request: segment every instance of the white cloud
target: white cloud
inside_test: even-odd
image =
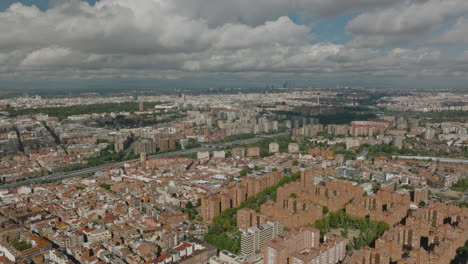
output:
[[[359,16],[349,24],[348,30],[357,37],[356,42],[368,43],[373,40],[380,46],[416,34],[460,14],[465,5],[459,5],[456,11],[452,5],[463,0],[444,0],[452,4],[442,4],[435,0],[413,0],[408,11],[403,10],[401,6],[391,7],[388,0],[239,0],[235,1],[219,0],[101,0],[93,6],[77,0],[57,1],[53,7],[43,12],[36,8],[16,4],[0,14],[0,79],[33,78],[64,78],[77,79],[127,77],[140,78],[174,78],[192,76],[210,77],[219,74],[229,74],[235,77],[285,74],[305,76],[349,76],[359,78],[370,76],[386,76],[451,75],[450,69],[455,67],[457,73],[466,70],[464,63],[451,61],[438,50],[425,48],[413,49],[396,48],[389,50],[376,50],[358,45],[341,45],[325,42],[312,44],[311,28],[296,24],[285,15],[299,7],[319,16],[335,15],[357,10],[372,11]],[[412,17],[418,7],[429,17],[420,16]],[[440,14],[434,14],[434,5],[440,8]]]
[[[57,47],[50,47],[42,49],[36,50],[27,55],[21,63],[22,66],[44,66],[61,65],[69,63],[70,56],[72,52],[70,49]]]
[[[456,23],[448,30],[444,32],[440,35],[431,40],[432,43],[441,44],[452,44],[459,45],[468,44],[468,18],[463,17],[458,19]]]
[[[205,19],[211,25],[217,25],[225,23],[240,23],[252,25],[259,25],[268,20],[274,19],[299,10],[303,10],[316,17],[331,17],[347,13],[353,11],[372,10],[376,8],[389,6],[405,0],[361,0],[234,0],[173,0],[164,6],[169,10],[176,12],[195,19],[201,18]]]
[[[405,44],[422,36],[427,33],[431,32],[434,28],[468,13],[468,1],[464,0],[430,0],[428,1],[410,1],[394,6],[377,10],[372,12],[365,12],[359,15],[350,22],[347,26],[347,31],[355,37],[354,45],[363,46],[383,46],[390,45]]]
[[[309,29],[303,26],[294,24],[288,17],[280,17],[272,21],[266,21],[261,25],[254,27],[243,24],[225,24],[213,28],[208,26],[204,19],[194,19],[166,12],[156,0],[139,0],[131,1],[109,0],[103,0],[94,6],[74,1],[63,3],[46,12],[41,12],[37,8],[16,4],[6,11],[0,14],[0,32],[4,32],[0,37],[0,49],[23,48],[34,48],[55,45],[88,52],[94,52],[111,54],[118,53],[149,53],[190,52],[206,50],[214,46],[221,47],[241,48],[246,46],[279,43],[288,44],[305,41],[308,35]]]

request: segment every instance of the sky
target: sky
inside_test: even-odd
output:
[[[468,88],[468,0],[157,0],[0,0],[0,89],[6,86],[30,87],[37,83],[58,83],[62,86],[93,82],[109,85],[123,81],[136,80],[147,85],[173,82],[188,87],[196,83],[205,86],[254,86],[263,87],[267,84],[288,81],[299,86],[332,87],[345,85],[371,87],[418,88]]]

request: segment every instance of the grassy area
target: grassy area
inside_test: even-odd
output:
[[[341,111],[334,115],[325,115],[313,116],[318,118],[321,124],[325,125],[334,124],[348,124],[353,121],[360,120],[365,120],[374,119],[377,117],[373,111],[373,110],[366,106],[357,106],[355,107],[346,107]],[[300,113],[291,111],[273,111],[279,114],[289,116],[304,116]]]
[[[361,106],[375,106],[381,98],[390,95],[394,95],[387,92],[384,92],[374,91],[371,93],[367,93],[365,94],[369,97],[363,99],[359,99],[358,102]]]
[[[255,134],[251,133],[244,133],[242,134],[241,134],[229,136],[220,141],[216,142],[219,143],[226,143],[235,141],[248,139],[255,138],[256,136]]]
[[[112,151],[109,149],[113,149],[113,144],[111,144],[110,147],[105,150],[102,151],[100,156],[86,159],[87,163],[78,165],[64,169],[62,172],[69,172],[78,170],[97,166],[109,163],[130,160],[136,159],[140,156],[132,151],[127,155],[123,152],[118,152]]]
[[[103,183],[99,185],[100,187],[105,189],[109,191],[110,191],[111,186],[112,185]]]
[[[88,163],[89,164],[87,165],[92,167],[112,162],[116,162],[135,159],[139,157],[139,155],[135,154],[132,152],[128,155],[126,156],[124,152],[118,152],[107,150],[102,152],[100,156],[95,158],[91,158],[87,159]]]
[[[468,258],[468,241],[466,241],[464,246],[457,249],[457,253],[456,258],[450,263],[453,264],[461,264],[466,263],[466,261]]]
[[[136,159],[140,156],[132,151],[128,152],[130,153],[120,152],[115,152],[114,149],[114,143],[110,143],[106,149],[102,150],[99,156],[98,157],[88,158],[85,160],[89,163],[82,165],[80,165],[76,167],[72,168],[69,169],[71,170],[82,169],[82,168],[98,166],[104,164],[112,162],[116,162],[128,160]]]
[[[273,155],[273,153],[269,153],[269,144],[274,142],[279,144],[279,152],[286,153],[288,152],[288,145],[291,143],[298,143],[301,153],[307,154],[310,148],[317,148],[321,149],[329,147],[325,145],[312,143],[308,141],[301,142],[299,143],[291,139],[291,135],[286,137],[267,138],[261,141],[255,143],[249,144],[242,144],[235,147],[243,147],[247,148],[248,147],[258,146],[260,149],[260,157],[267,157]],[[337,145],[330,148],[337,154],[344,154],[346,160],[350,160],[355,159],[357,155],[355,152],[351,151],[345,149],[345,146]]]
[[[359,235],[351,238],[347,247],[348,251],[356,249],[360,249],[365,246],[371,244],[386,231],[390,229],[387,223],[380,221],[372,221],[366,218],[355,217],[347,214],[341,210],[339,211],[331,212],[328,216],[316,221],[313,226],[320,230],[321,238],[333,229],[343,229],[341,233],[344,237],[348,237],[349,230],[359,230]]]
[[[390,116],[400,116],[409,118],[413,118],[423,120],[425,122],[430,123],[453,122],[468,122],[468,112],[464,111],[451,111],[429,112],[421,112],[399,111],[393,111],[388,110],[384,111],[385,115]]]
[[[345,107],[344,111],[340,112],[335,115],[319,116],[320,123],[324,125],[337,124],[348,124],[353,121],[360,120],[367,120],[374,119],[377,117],[373,111],[369,108],[364,106],[359,106],[355,107]]]
[[[361,147],[355,153],[359,153],[366,148],[368,151],[368,157],[388,157],[400,155],[403,156],[431,156],[453,158],[457,158],[466,157],[468,154],[465,150],[460,153],[451,153],[444,151],[433,151],[427,148],[423,148],[418,144],[414,143],[413,148],[405,148],[399,149],[389,144],[384,144],[372,145],[366,144],[359,146]]]
[[[123,127],[130,128],[134,128],[146,126],[151,126],[170,121],[179,118],[185,117],[185,114],[176,112],[172,112],[170,113],[164,113],[161,118],[161,114],[139,115],[135,118],[131,118],[127,116],[119,115],[112,119],[103,121],[98,119],[96,120],[101,127],[107,127],[113,129],[118,129]]]
[[[300,177],[300,172],[287,177],[282,178],[279,183],[266,189],[254,197],[252,197],[245,201],[241,206],[223,211],[220,215],[214,218],[204,237],[204,240],[218,248],[220,250],[227,250],[236,254],[240,253],[240,241],[241,233],[236,230],[237,221],[236,216],[238,210],[244,208],[250,208],[259,212],[261,205],[268,201],[269,199],[276,200],[276,189],[283,185],[299,179]]]
[[[443,192],[445,193],[440,192],[435,194],[437,196],[438,196],[440,201],[446,203],[444,202],[451,201],[458,201],[460,198],[460,196],[458,196],[452,193],[448,192]]]
[[[287,137],[266,138],[262,140],[255,143],[238,145],[232,147],[243,147],[245,148],[257,146],[260,148],[260,156],[263,157],[267,157],[273,155],[273,153],[269,153],[269,144],[274,142],[279,144],[279,151],[282,152],[288,152],[288,147],[289,143],[291,143],[296,142],[291,139],[291,135]],[[301,143],[300,146],[302,146]]]
[[[203,145],[195,140],[197,139],[189,138],[188,141],[188,145],[184,148],[186,149],[197,148],[202,146]]]
[[[85,105],[66,106],[62,107],[44,108],[9,108],[5,110],[13,115],[26,115],[42,113],[51,116],[59,118],[61,120],[73,115],[89,114],[98,113],[123,112],[134,112],[138,111],[139,107],[137,102],[127,102],[123,103],[108,103]],[[155,105],[162,104],[161,102],[150,102],[144,103],[145,109],[154,108]]]
[[[334,154],[341,154],[345,155],[345,159],[347,160],[351,160],[356,159],[357,155],[355,152],[348,150],[347,150],[344,148],[335,148],[337,147],[331,149],[336,153]]]
[[[22,241],[18,239],[14,239],[16,240],[12,240],[11,243],[12,246],[19,251],[23,251],[32,248],[32,245],[30,243],[23,241]]]
[[[455,191],[463,192],[467,190],[468,188],[468,180],[467,178],[459,180],[457,183],[456,183],[453,185],[451,189]]]

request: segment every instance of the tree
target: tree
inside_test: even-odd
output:
[[[375,184],[374,184],[372,188],[372,192],[375,193],[377,193],[378,189],[379,191],[381,187],[381,184],[379,183]]]
[[[390,227],[384,222],[372,221],[368,219],[356,217],[347,214],[342,210],[339,211],[331,212],[326,216],[320,219],[315,222],[314,226],[320,230],[321,238],[325,234],[329,232],[333,228],[340,228],[344,229],[344,233],[348,233],[348,228],[360,230],[359,236],[354,238],[350,242],[348,250],[359,249],[366,245],[371,244],[375,239],[383,234]]]
[[[456,183],[453,185],[451,189],[455,191],[463,192],[467,190],[468,188],[468,178],[466,179],[461,179]]]
[[[299,164],[300,163],[296,160],[295,160],[292,162],[292,166],[298,166]]]
[[[25,241],[22,241],[18,239],[14,239],[16,240],[12,240],[11,245],[14,247],[19,251],[24,251],[24,250],[32,248],[32,245],[29,243]]]
[[[111,185],[103,183],[99,185],[101,186],[99,187],[106,189],[106,190],[110,190],[111,186]]]
[[[426,206],[426,203],[424,201],[420,201],[418,204],[418,207],[421,208]]]
[[[327,206],[323,206],[322,210],[324,215],[325,215],[329,212],[329,208]]]
[[[204,240],[213,245],[220,250],[227,250],[236,254],[240,253],[240,245],[241,233],[235,231],[236,223],[236,215],[238,210],[242,208],[250,208],[258,212],[260,210],[260,206],[269,199],[276,200],[276,192],[277,188],[293,181],[296,181],[300,179],[300,172],[296,172],[289,177],[283,177],[277,184],[265,189],[254,197],[251,197],[245,201],[238,207],[224,210],[217,217],[213,218],[212,222],[204,236]]]
[[[345,238],[348,238],[348,234],[349,232],[347,228],[345,228],[345,229],[341,231],[341,236]]]

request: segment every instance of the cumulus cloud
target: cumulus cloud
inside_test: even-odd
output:
[[[275,19],[286,14],[294,12],[298,10],[304,10],[314,16],[319,17],[331,17],[341,15],[353,11],[371,10],[376,8],[389,6],[405,0],[394,0],[390,1],[386,0],[238,0],[234,1],[230,0],[173,0],[166,6],[168,10],[174,11],[195,19],[201,18],[206,20],[211,25],[217,25],[223,23],[239,23],[253,25],[258,25],[267,20]]]
[[[28,66],[39,66],[58,65],[65,64],[69,63],[70,56],[71,54],[71,50],[66,48],[54,47],[49,47],[42,49],[36,50],[27,55],[21,63],[21,65]]]
[[[468,13],[468,1],[464,0],[429,0],[427,1],[407,1],[398,5],[371,12],[365,12],[359,15],[350,22],[347,26],[347,31],[352,35],[356,37],[353,44],[363,46],[384,46],[391,45],[406,44],[422,36],[427,33],[431,32],[434,28]]]
[[[309,31],[306,27],[294,24],[288,17],[283,16],[256,27],[240,24],[227,23],[215,28],[209,27],[203,19],[194,19],[166,12],[156,0],[137,0],[133,1],[109,0],[103,0],[93,6],[77,1],[73,1],[60,4],[45,12],[41,12],[35,6],[30,7],[19,4],[15,4],[6,11],[0,14],[0,31],[5,33],[0,35],[0,49],[25,48],[33,48],[54,45],[67,47],[86,52],[111,53],[144,53],[193,52],[206,50],[214,46],[221,47],[241,48],[246,46],[276,43],[285,44],[292,44],[306,40]]]
[[[377,50],[361,45],[335,44],[327,42],[314,43],[310,27],[294,23],[286,14],[302,8],[317,17],[338,15],[353,11],[363,12],[348,25],[348,31],[357,37],[353,44],[358,42],[367,44],[375,38],[376,43],[386,44],[428,30],[437,24],[455,18],[465,7],[464,0],[398,0],[394,1],[382,0],[205,0],[101,0],[92,6],[79,0],[57,0],[48,10],[42,11],[35,7],[16,3],[0,14],[0,79],[31,78],[68,78],[72,79],[129,77],[138,78],[177,78],[191,76],[209,77],[218,74],[229,74],[236,77],[266,74],[288,74],[306,76],[384,76],[450,75],[450,64],[456,64],[457,72],[462,72],[466,65],[461,62],[451,62],[439,50],[430,48]],[[423,15],[412,17],[418,8],[422,8]],[[408,10],[404,11],[402,3],[411,3]],[[434,4],[440,8],[438,15],[434,13]],[[460,4],[455,11],[454,4]]]
[[[444,32],[440,35],[431,40],[432,43],[441,44],[448,44],[459,45],[468,44],[468,18],[463,17],[458,19],[456,23],[448,30]]]

